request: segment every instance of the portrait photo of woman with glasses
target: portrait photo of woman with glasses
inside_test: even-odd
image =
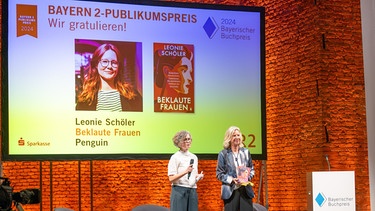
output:
[[[141,91],[142,87],[141,81],[142,71],[137,65],[137,60],[141,58],[141,53],[136,51],[140,48],[138,43],[96,41],[88,40],[76,40],[76,72],[76,110],[97,111],[143,111]],[[90,52],[94,48],[96,50]]]

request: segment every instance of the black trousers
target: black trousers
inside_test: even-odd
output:
[[[224,200],[224,211],[253,211],[253,205],[252,198],[249,197],[246,192],[245,187],[241,187],[238,189],[234,190],[230,198],[226,200]]]

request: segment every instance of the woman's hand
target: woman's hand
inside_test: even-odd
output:
[[[202,170],[201,173],[196,176],[196,181],[198,181],[202,179],[203,179],[204,175]]]
[[[234,185],[235,184],[237,185],[240,184],[240,180],[237,178],[233,178]]]
[[[189,173],[192,172],[193,168],[193,164],[190,164],[186,170],[185,171],[187,175]]]

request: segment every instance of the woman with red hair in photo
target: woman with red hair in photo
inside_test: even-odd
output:
[[[121,111],[142,111],[142,97],[134,90],[132,85],[123,79],[124,66],[120,52],[117,47],[111,44],[103,44],[94,51],[90,64],[89,70],[86,76],[85,75],[81,94],[79,94],[76,106],[76,110],[87,110],[94,111],[92,110]]]

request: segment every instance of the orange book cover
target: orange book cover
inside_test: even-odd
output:
[[[163,112],[186,113],[194,113],[194,46],[189,44],[159,43],[154,43],[154,112]]]

